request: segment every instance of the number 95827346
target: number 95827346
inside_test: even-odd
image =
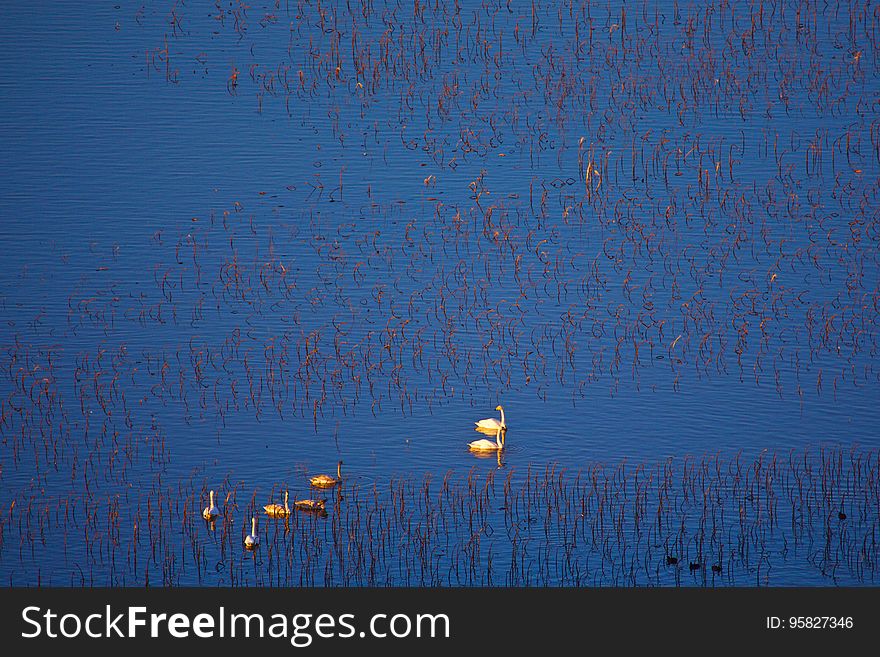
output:
[[[789,629],[851,629],[854,623],[852,617],[820,616],[795,616],[788,619],[788,625]]]

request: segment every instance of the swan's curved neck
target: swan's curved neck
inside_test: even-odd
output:
[[[213,508],[214,504],[214,490],[210,491],[210,507]]]
[[[288,507],[289,492],[287,491],[285,491],[284,502],[285,509],[289,508]]]
[[[256,521],[255,517],[252,517],[252,536],[256,536]]]
[[[504,408],[503,410],[503,406],[500,410],[501,414],[501,422],[502,426],[506,426]]]

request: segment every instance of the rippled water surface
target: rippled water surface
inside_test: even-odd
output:
[[[878,373],[880,122],[878,88],[880,14],[867,2],[592,3],[434,2],[165,2],[95,5],[14,3],[2,9],[0,67],[0,236],[5,247],[0,282],[0,579],[7,585],[155,584],[426,585],[876,585],[880,496]],[[470,453],[474,420],[496,416],[501,403],[509,426],[501,455]],[[287,490],[293,498],[326,498],[325,511],[269,520],[261,509]],[[344,460],[342,486],[310,490],[309,476],[334,470]],[[200,518],[214,489],[221,514],[210,524]],[[242,549],[254,515],[262,546]]]

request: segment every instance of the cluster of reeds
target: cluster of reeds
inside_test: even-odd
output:
[[[245,552],[240,541],[259,505],[255,493],[240,482],[220,482],[219,517],[208,523],[199,516],[207,491],[195,480],[170,486],[158,478],[149,490],[43,496],[36,491],[22,494],[1,518],[3,563],[18,562],[23,568],[7,570],[10,584],[182,584],[350,586],[547,585],[772,585],[781,581],[824,584],[874,584],[877,578],[880,495],[880,457],[876,450],[824,448],[784,453],[762,453],[753,458],[688,457],[651,464],[594,464],[579,472],[560,468],[489,470],[486,474],[400,479],[366,485],[351,481],[335,491],[324,513],[293,513],[287,518],[260,520],[260,548]],[[61,544],[46,537],[63,535]]]
[[[328,421],[370,412],[401,414],[525,390],[542,400],[699,388],[704,379],[735,379],[804,404],[878,384],[880,297],[877,195],[880,125],[871,112],[880,15],[867,4],[684,2],[670,7],[579,3],[431,2],[277,3],[263,12],[239,0],[204,12],[176,1],[153,13],[139,9],[120,29],[143,30],[146,84],[226,85],[222,102],[243,102],[252,95],[262,117],[273,112],[314,146],[292,170],[289,185],[230,199],[127,245],[95,249],[95,271],[43,285],[47,300],[13,311],[14,290],[4,284],[0,363],[2,554],[38,564],[38,581],[105,582],[176,582],[200,580],[336,583],[651,583],[688,576],[761,583],[795,549],[827,576],[873,582],[877,454],[840,451],[743,463],[704,459],[666,467],[527,474],[504,484],[447,478],[440,490],[405,480],[374,489],[347,487],[327,518],[294,516],[243,562],[238,528],[256,503],[234,501],[249,488],[230,475],[223,520],[205,542],[197,523],[200,485],[166,482],[173,429],[215,422],[220,437],[230,417],[307,419],[317,432]],[[125,249],[137,249],[151,266],[130,266]],[[68,539],[87,548],[70,556]]]

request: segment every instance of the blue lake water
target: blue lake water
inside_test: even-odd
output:
[[[809,3],[350,3],[121,3],[117,5],[15,4],[2,9],[0,68],[0,236],[5,247],[0,282],[0,581],[7,585],[153,584],[468,585],[875,585],[880,478],[878,379],[880,128],[876,13],[867,5]],[[495,415],[503,403],[509,427],[501,456],[472,454],[473,421]],[[288,489],[293,497],[327,497],[327,516],[294,513],[287,523],[268,520],[260,510]],[[309,490],[308,476],[333,470],[344,460],[344,484],[330,491]],[[241,548],[252,515],[259,515],[263,544],[255,554]],[[224,512],[212,528],[199,517],[212,488]]]

